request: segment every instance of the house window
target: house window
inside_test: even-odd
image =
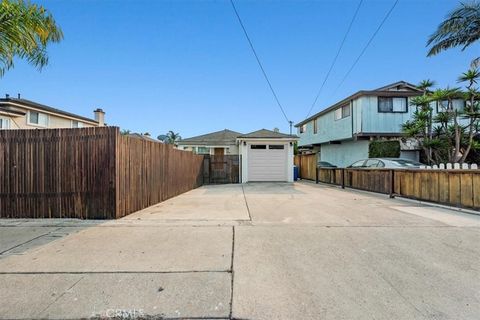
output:
[[[454,99],[453,101],[452,99],[452,104],[453,110],[459,111],[463,111],[466,106],[466,101],[461,99]],[[448,100],[444,100],[442,101],[438,101],[437,104],[437,113],[440,112],[446,112],[448,109]]]
[[[300,133],[305,133],[306,131],[306,124],[304,124],[300,126]]]
[[[266,149],[266,145],[251,145],[250,148],[253,149]]]
[[[378,112],[383,113],[404,113],[408,112],[407,102],[407,98],[405,97],[378,97]]]
[[[28,116],[28,124],[46,127],[48,126],[48,115],[43,113],[33,111],[29,111]]]
[[[72,128],[83,128],[84,126],[84,124],[83,123],[78,121],[72,120]]]
[[[316,119],[314,119],[313,124],[314,127],[313,128],[314,134],[317,134],[318,130],[318,118]]]
[[[210,148],[206,147],[198,147],[197,150],[197,154],[210,154]]]
[[[0,119],[0,129],[9,129],[10,127],[10,121],[9,119],[1,118]]]
[[[334,115],[335,120],[339,120],[350,116],[350,108],[349,104],[347,104],[343,106],[336,109]]]

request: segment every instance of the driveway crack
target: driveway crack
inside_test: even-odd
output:
[[[248,214],[250,222],[251,220],[252,222],[252,218],[248,203],[245,192],[244,187],[242,184],[241,188],[242,186],[242,191],[244,199]]]
[[[61,298],[75,286],[82,280],[86,277],[84,276],[83,276],[75,282],[66,290],[61,294],[53,301],[49,304],[40,312],[39,311],[39,315],[43,314],[43,313]]]
[[[230,302],[230,306],[229,319],[232,319],[233,307],[233,303],[234,283],[234,259],[235,239],[235,226],[232,226],[232,244],[231,263],[230,269],[231,273],[231,289]]]

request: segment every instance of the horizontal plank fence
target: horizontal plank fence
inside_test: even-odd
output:
[[[333,184],[351,188],[375,192],[419,200],[459,207],[480,210],[480,170],[458,170],[394,169],[363,169],[318,168],[318,182]]]
[[[102,127],[96,128],[28,130],[0,130],[0,218],[60,218],[105,219],[118,218],[202,185],[203,172],[202,163],[204,157],[178,150],[174,150],[171,146],[120,135],[118,127]]]

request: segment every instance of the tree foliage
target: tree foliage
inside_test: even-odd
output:
[[[438,26],[436,31],[430,36],[427,42],[427,46],[431,46],[428,52],[428,56],[433,56],[445,50],[455,47],[461,47],[462,51],[480,39],[480,2],[474,1],[467,3],[460,3],[458,7],[448,14],[445,20]],[[480,57],[472,61],[472,68],[476,68],[480,62]]]
[[[47,45],[52,42],[60,42],[63,38],[63,34],[60,28],[56,23],[52,15],[44,7],[22,0],[0,0],[0,78],[8,70],[14,67],[14,57],[24,59],[40,70],[48,64]]]
[[[429,164],[448,162],[464,163],[470,152],[480,150],[480,142],[476,139],[480,134],[480,95],[476,86],[480,78],[480,72],[474,68],[460,75],[458,82],[466,84],[463,91],[459,88],[449,88],[432,90],[425,90],[423,95],[411,99],[410,104],[416,108],[411,120],[406,121],[402,126],[402,130],[407,136],[416,138],[422,146]],[[458,99],[465,101],[464,108],[456,108],[453,102]],[[438,112],[434,115],[432,105],[439,106]]]
[[[170,144],[176,144],[179,140],[180,142],[181,138],[180,134],[171,130],[164,135],[159,135],[157,138],[165,143]]]

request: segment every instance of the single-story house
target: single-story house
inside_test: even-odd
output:
[[[189,138],[183,139],[177,142],[177,148],[181,150],[190,151],[199,154],[223,156],[224,155],[238,155],[238,148],[236,139],[241,133],[226,129],[219,131],[197,136]]]
[[[20,95],[15,99],[6,94],[5,98],[0,99],[0,129],[41,129],[64,128],[101,127],[105,125],[105,112],[101,109],[94,110],[94,119],[85,117],[21,98]]]
[[[299,138],[295,135],[290,135],[274,131],[263,129],[246,134],[243,134],[232,130],[224,129],[224,130],[206,134],[190,138],[183,139],[178,142],[177,148],[181,150],[190,151],[200,154],[216,156],[231,155],[239,155],[240,182],[272,181],[293,182],[293,156],[294,144]]]

